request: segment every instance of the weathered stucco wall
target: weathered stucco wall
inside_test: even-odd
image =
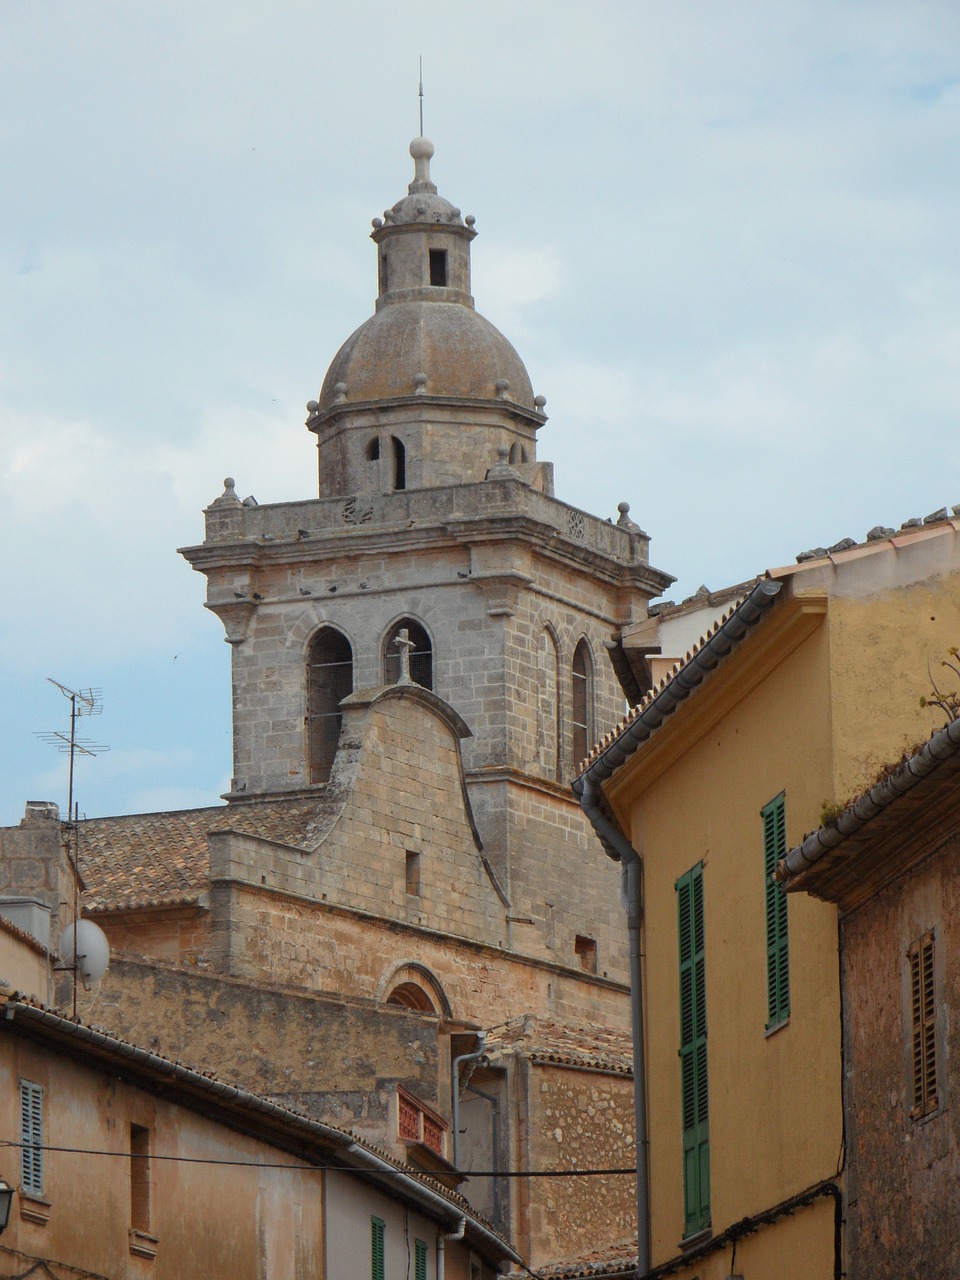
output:
[[[181,1279],[187,1275],[228,1276],[243,1280],[322,1274],[324,1251],[323,1173],[292,1170],[301,1161],[175,1104],[26,1042],[6,1031],[0,1035],[0,1127],[9,1136],[20,1132],[18,1080],[25,1079],[42,1087],[44,1135],[43,1197],[15,1196],[11,1221],[0,1243],[32,1258],[49,1258],[98,1275]],[[150,1130],[153,1155],[178,1157],[152,1160],[149,1229],[157,1255],[151,1260],[131,1255],[130,1124]],[[7,1180],[19,1182],[17,1169],[4,1166]],[[83,1152],[117,1152],[117,1157],[88,1155]],[[241,1162],[220,1168],[215,1161]]]
[[[684,1236],[678,952],[676,880],[703,861],[709,1110],[711,1231],[717,1234],[746,1215],[759,1213],[835,1172],[841,1144],[839,999],[835,908],[811,899],[789,902],[791,1017],[768,1035],[765,887],[762,807],[784,791],[787,845],[815,825],[831,783],[828,629],[820,622],[798,614],[801,641],[780,661],[749,674],[747,643],[730,657],[720,676],[671,719],[642,773],[636,756],[617,779],[617,803],[644,863],[644,949],[653,1264],[675,1256]],[[822,1255],[820,1212],[796,1217],[805,1259]],[[647,785],[630,791],[633,774]],[[762,1231],[776,1239],[783,1224]]]
[[[832,715],[835,739],[835,791],[837,802],[845,803],[877,779],[878,771],[926,738],[945,721],[940,709],[920,707],[920,698],[931,693],[930,673],[940,686],[950,688],[950,674],[940,666],[949,646],[960,643],[960,573],[953,571],[919,583],[889,586],[886,590],[859,596],[839,596],[831,600],[829,614],[832,680]]]

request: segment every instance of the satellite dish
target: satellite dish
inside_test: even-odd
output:
[[[71,968],[75,966],[87,991],[104,976],[109,964],[109,946],[105,933],[90,919],[81,919],[63,930],[60,942],[60,956],[65,965]]]

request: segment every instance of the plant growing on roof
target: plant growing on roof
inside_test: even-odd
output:
[[[930,669],[928,661],[928,673],[932,689],[931,694],[920,697],[920,707],[937,707],[945,711],[950,721],[957,721],[960,717],[960,690],[941,691],[938,687]],[[959,651],[957,646],[951,646],[947,651],[948,657],[942,660],[940,665],[952,671],[960,683],[960,666],[957,661]]]

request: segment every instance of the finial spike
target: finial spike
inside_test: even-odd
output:
[[[424,137],[424,125],[423,104],[424,94],[423,89],[422,66],[422,54],[419,59],[419,85],[418,89],[419,103],[419,136]]]

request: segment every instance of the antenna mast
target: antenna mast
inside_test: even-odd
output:
[[[77,720],[82,717],[102,714],[102,690],[98,688],[72,690],[57,680],[48,678],[70,702],[70,724],[69,735],[56,731],[38,731],[36,736],[56,746],[58,751],[69,755],[68,786],[67,832],[64,846],[74,874],[74,959],[67,967],[73,970],[73,1015],[77,1016],[77,983],[80,958],[77,954],[77,928],[80,908],[79,837],[78,809],[74,799],[74,783],[75,761],[78,755],[94,756],[108,751],[109,747],[77,736]],[[73,838],[71,852],[71,833]]]
[[[422,56],[419,57],[419,86],[418,90],[419,102],[419,114],[420,136],[424,137],[424,125],[423,104],[424,94],[423,89],[422,66]]]

